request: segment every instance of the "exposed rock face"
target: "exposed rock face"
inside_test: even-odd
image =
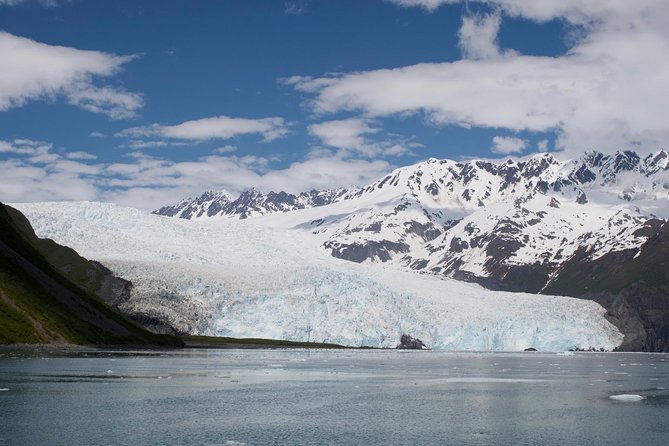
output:
[[[633,249],[610,253],[596,260],[586,260],[584,255],[578,256],[565,263],[561,273],[543,290],[548,294],[564,294],[596,301],[606,308],[608,312],[607,316],[625,335],[625,339],[620,349],[626,351],[649,351],[664,352],[669,351],[669,223],[653,219],[642,231],[652,233],[644,244],[637,249]]]
[[[206,217],[223,216],[243,219],[255,216],[328,205],[339,200],[355,194],[358,189],[339,188],[341,189],[319,191],[313,190],[294,195],[282,191],[278,192],[270,192],[266,195],[254,189],[244,191],[235,199],[227,191],[208,191],[196,198],[186,198],[176,205],[163,207],[153,212],[154,214],[187,219]]]
[[[397,243],[385,240],[370,242],[364,244],[357,243],[347,244],[341,244],[326,242],[325,248],[331,250],[331,255],[334,257],[359,263],[369,259],[377,259],[382,262],[386,262],[392,259],[392,253],[404,253],[409,251],[409,246],[402,243]]]
[[[407,334],[403,334],[400,340],[400,344],[397,345],[396,349],[419,349],[417,350],[425,349],[429,349],[420,339],[414,338]]]

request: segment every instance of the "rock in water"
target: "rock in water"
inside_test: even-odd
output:
[[[538,350],[532,347],[530,347],[523,350],[526,352],[535,352]]]
[[[407,334],[403,334],[400,340],[400,344],[395,348],[400,349],[429,349],[420,339],[414,338]]]

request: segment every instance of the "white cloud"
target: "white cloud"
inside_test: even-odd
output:
[[[492,141],[493,145],[491,149],[492,152],[507,155],[515,153],[519,153],[523,151],[526,147],[526,143],[524,140],[514,137],[495,136]]]
[[[123,146],[128,147],[134,149],[157,148],[169,146],[168,142],[162,141],[150,141],[136,140],[132,140]]]
[[[337,148],[361,152],[366,155],[375,155],[377,150],[369,146],[364,135],[369,134],[376,133],[380,130],[371,126],[372,122],[366,119],[350,118],[352,119],[336,120],[310,125],[308,128],[310,134],[319,138],[325,145]]]
[[[18,202],[68,200],[88,200],[95,199],[98,195],[98,190],[94,177],[102,172],[102,165],[91,165],[78,162],[72,159],[84,159],[85,152],[71,152],[65,155],[71,159],[65,159],[61,156],[52,152],[52,145],[44,142],[22,139],[11,141],[0,141],[0,152],[12,154],[15,158],[0,161],[0,171],[4,172],[0,188],[0,202]]]
[[[229,139],[237,136],[249,134],[260,134],[266,142],[285,136],[288,131],[284,118],[276,117],[257,119],[236,118],[225,116],[218,116],[209,118],[188,121],[175,125],[166,125],[154,124],[147,126],[129,128],[116,135],[123,137],[155,137],[176,139],[195,140]]]
[[[113,119],[127,119],[136,116],[136,110],[143,106],[143,100],[140,94],[128,92],[120,88],[114,88],[104,87],[100,88],[89,85],[82,85],[78,89],[68,92],[68,99],[69,103],[95,113],[101,113],[109,115]]]
[[[0,183],[0,201],[102,200],[152,210],[187,196],[199,194],[208,189],[225,189],[234,193],[253,187],[264,191],[279,190],[295,193],[311,189],[335,188],[344,185],[362,185],[371,183],[391,170],[393,166],[382,160],[349,159],[340,154],[324,153],[279,169],[271,168],[269,158],[253,156],[230,156],[210,155],[190,161],[177,162],[151,156],[138,152],[127,154],[128,161],[117,163],[84,163],[76,160],[87,158],[80,153],[71,152],[64,157],[51,151],[51,144],[25,140],[23,145],[8,141],[0,141],[0,151],[15,157],[0,163],[3,179]]]
[[[196,195],[210,189],[220,190],[224,189],[236,193],[252,187],[265,191],[271,190],[298,193],[305,190],[332,188],[348,185],[358,185],[367,184],[377,179],[391,170],[392,166],[384,161],[347,160],[337,156],[310,159],[294,163],[283,169],[267,169],[267,159],[258,157],[214,156],[206,156],[195,161],[183,162],[175,162],[149,157],[141,157],[130,163],[109,165],[105,172],[110,177],[105,185],[112,188],[100,193],[101,200],[147,209],[155,209],[163,205],[177,201],[183,197]]]
[[[7,6],[14,6],[22,4],[34,3],[38,3],[44,6],[51,7],[57,6],[58,0],[0,0],[0,6],[6,5]]]
[[[21,160],[11,159],[4,161],[0,161],[0,169],[3,173],[3,180],[0,186],[0,201],[7,202],[56,201],[61,200],[92,200],[98,197],[98,191],[94,184],[77,173],[37,166]]]
[[[213,150],[213,153],[218,154],[222,154],[235,152],[237,149],[237,147],[232,145],[224,145]]]
[[[306,1],[290,1],[285,3],[284,13],[287,15],[301,15],[305,14],[309,12]]]
[[[81,151],[77,151],[73,152],[69,152],[65,154],[66,158],[70,159],[79,160],[93,160],[97,159],[97,156],[93,154],[87,152]]]
[[[537,144],[537,148],[539,152],[546,152],[548,151],[548,147],[549,141],[546,139],[542,139],[544,140],[540,140]]]
[[[410,148],[415,146],[400,140],[394,141],[390,140],[376,141],[370,139],[370,135],[378,134],[382,130],[375,126],[375,122],[369,119],[361,118],[349,118],[351,119],[335,120],[310,125],[308,129],[310,134],[318,138],[323,144],[340,150],[343,155],[357,154],[368,157],[385,156],[398,156],[411,154]]]
[[[120,88],[94,85],[94,79],[98,77],[109,77],[119,72],[124,64],[132,60],[135,56],[121,56],[95,51],[86,51],[67,47],[48,45],[0,31],[0,111],[22,106],[30,100],[51,99],[65,97],[68,102],[93,112],[106,114],[115,119],[132,117],[143,104],[142,98],[139,94],[128,92]]]
[[[96,138],[104,138],[107,136],[103,133],[98,131],[94,131],[89,134],[89,137]]]
[[[513,131],[557,132],[555,147],[571,154],[593,148],[610,151],[628,147],[643,151],[665,146],[669,136],[669,122],[665,118],[666,105],[669,101],[669,57],[669,9],[663,0],[594,0],[586,2],[573,0],[549,0],[528,2],[517,0],[491,0],[482,2],[501,11],[503,15],[524,18],[540,22],[556,19],[581,28],[581,38],[574,42],[566,54],[555,57],[528,56],[502,50],[505,57],[458,61],[447,63],[426,63],[404,67],[326,76],[321,78],[293,77],[283,81],[312,96],[310,104],[317,113],[357,111],[369,118],[420,112],[434,124],[455,124],[467,127],[501,128]],[[420,6],[431,10],[446,2],[401,0],[395,2],[405,6]]]
[[[462,25],[458,33],[460,47],[464,58],[471,59],[488,59],[498,57],[501,55],[500,49],[497,42],[497,37],[501,22],[501,15],[497,12],[487,15],[470,15],[462,17]]]
[[[449,4],[458,3],[460,0],[387,0],[400,6],[405,7],[421,7],[430,12],[434,11],[444,4]]]
[[[52,145],[44,142],[27,139],[16,139],[12,141],[8,141],[0,140],[0,153],[10,153],[24,155],[36,156],[50,152]]]

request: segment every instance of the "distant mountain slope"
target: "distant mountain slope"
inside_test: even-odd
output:
[[[263,195],[255,191],[243,193],[237,200],[233,211],[216,215],[235,218],[252,217],[253,224],[305,232],[326,252],[334,257],[358,263],[391,263],[408,270],[478,283],[490,289],[589,296],[592,278],[587,275],[572,283],[568,271],[584,271],[613,259],[623,259],[626,263],[657,240],[656,232],[669,216],[669,153],[661,150],[643,157],[629,150],[608,154],[592,151],[572,160],[560,161],[550,154],[538,154],[528,159],[497,161],[474,160],[463,162],[433,159],[397,169],[367,187],[336,192],[331,200],[307,206],[265,206],[266,197],[297,196],[283,193]],[[642,321],[633,328],[628,324],[630,349],[666,350],[669,339],[665,333],[662,318],[650,315],[657,313],[669,317],[663,306],[669,295],[665,298],[641,305],[628,300],[626,316]],[[638,268],[619,275],[627,280],[619,290],[603,288],[601,292],[630,293],[619,291],[637,284]],[[600,297],[612,314],[617,312],[611,299]],[[207,213],[199,214],[183,218],[203,218]],[[664,291],[654,287],[655,295]],[[557,286],[569,282],[572,287]]]
[[[91,291],[103,289],[112,295],[121,282],[115,283],[109,271],[100,265],[90,263],[68,248],[60,246],[49,240],[38,240],[27,221],[16,209],[0,204],[0,344],[31,343],[50,343],[95,344],[180,345],[181,341],[175,338],[150,333],[112,309]],[[58,269],[68,270],[68,277],[78,280],[78,286]]]
[[[638,249],[632,249],[609,253],[595,260],[583,260],[584,253],[578,253],[564,265],[560,272],[546,288],[544,292],[585,298],[596,301],[608,309],[608,318],[627,335],[621,349],[636,351],[669,351],[669,223],[657,221],[647,227],[649,234],[647,241]]]
[[[356,190],[351,191],[345,188],[340,189],[320,191],[313,190],[295,195],[284,192],[271,192],[265,195],[254,189],[246,190],[235,199],[225,191],[207,191],[198,197],[184,199],[176,205],[163,207],[155,211],[154,214],[187,219],[221,216],[238,218],[242,219],[274,213],[327,205],[352,195]]]

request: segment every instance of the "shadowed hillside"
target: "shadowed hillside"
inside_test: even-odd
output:
[[[95,292],[106,293],[109,299],[122,298],[124,282],[114,277],[102,266],[81,257],[73,250],[59,245],[52,241],[37,238],[27,220],[21,213],[10,207],[0,204],[0,344],[43,344],[140,345],[181,346],[182,342],[178,338],[150,333],[111,308]]]

